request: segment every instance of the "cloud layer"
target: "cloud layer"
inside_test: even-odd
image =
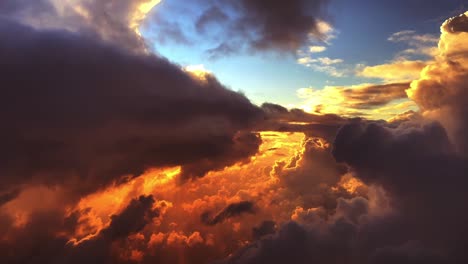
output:
[[[70,1],[5,1],[0,4],[0,73],[0,117],[6,128],[0,135],[0,259],[8,263],[221,263],[467,263],[465,246],[468,242],[466,191],[468,164],[467,50],[468,12],[443,23],[438,55],[422,71],[416,81],[352,87],[330,87],[322,97],[357,111],[380,108],[409,96],[420,108],[419,112],[407,112],[388,121],[349,119],[317,108],[315,115],[269,103],[257,107],[241,94],[227,89],[209,73],[191,72],[147,51],[144,41],[138,34],[138,27],[148,12],[159,1],[78,1],[72,6]],[[213,2],[196,25],[200,33],[214,24],[228,25],[227,30],[246,42],[246,49],[290,51],[305,43],[311,33],[320,38],[319,21],[326,1],[292,1],[287,6],[277,1],[226,1],[227,5],[238,13],[233,18]],[[392,37],[415,39],[407,31]]]

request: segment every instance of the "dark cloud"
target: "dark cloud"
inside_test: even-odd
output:
[[[194,2],[198,8],[203,7],[204,11],[194,16],[194,11],[189,8],[182,10],[169,3],[165,6],[171,11],[177,10],[179,17],[190,18],[194,19],[194,27],[185,27],[183,31],[190,32],[193,39],[200,38],[212,40],[215,45],[206,50],[211,59],[238,53],[261,51],[270,51],[293,54],[301,47],[313,40],[323,41],[327,38],[319,26],[319,22],[327,18],[326,8],[329,0],[299,0],[289,1],[286,5],[283,1],[251,0],[243,0],[239,1],[229,0],[218,1],[206,0],[199,0]],[[167,21],[178,21],[171,15],[159,14],[159,20],[163,19]],[[164,22],[161,27],[155,25],[154,30],[159,34],[165,30]],[[196,40],[191,42],[198,43]]]
[[[132,200],[120,214],[112,216],[112,220],[109,226],[94,237],[88,239],[77,245],[68,242],[66,238],[61,236],[64,234],[72,234],[77,226],[80,212],[74,213],[67,218],[63,218],[64,212],[52,210],[47,212],[35,213],[31,218],[27,225],[21,228],[11,228],[6,240],[0,241],[1,259],[7,263],[81,263],[85,262],[90,263],[123,263],[112,249],[114,244],[126,239],[130,235],[139,232],[155,218],[159,216],[159,209],[154,207],[154,199],[150,196],[142,196]]]
[[[288,110],[282,106],[270,103],[264,103],[261,107],[264,118],[263,122],[257,124],[256,130],[261,131],[272,131],[295,132],[303,132],[309,136],[323,138],[329,142],[333,141],[337,131],[341,126],[347,123],[349,119],[333,114],[326,114],[322,115],[307,113],[300,109],[294,109]]]
[[[276,231],[276,222],[269,220],[271,221],[263,221],[258,227],[254,227],[252,230],[252,235],[255,240],[257,240],[267,235],[270,235],[275,233]]]
[[[447,21],[444,26],[445,30],[451,33],[468,32],[468,14],[466,13],[452,18]]]
[[[129,235],[137,233],[142,230],[147,225],[151,223],[153,219],[159,216],[159,210],[154,208],[153,207],[155,202],[152,196],[140,196],[139,198],[131,200],[127,207],[118,215],[112,216],[110,226],[104,229],[95,237],[85,241],[76,246],[69,245],[65,250],[65,254],[63,262],[70,263],[109,263],[111,262],[118,263],[123,261],[118,259],[118,254],[112,251],[112,247],[113,243],[126,239]]]
[[[209,8],[197,19],[196,26],[197,31],[201,34],[205,32],[207,26],[211,24],[221,24],[225,22],[225,21],[229,19],[228,15],[224,13],[222,9],[218,6],[213,6]]]
[[[3,20],[0,26],[0,54],[2,58],[0,82],[2,110],[0,114],[2,121],[8,128],[0,132],[1,184],[3,190],[29,182],[57,184],[64,183],[70,184],[70,191],[89,192],[127,175],[137,175],[154,166],[181,166],[185,176],[198,177],[211,169],[217,169],[246,159],[257,151],[260,141],[256,135],[247,133],[238,134],[239,130],[247,128],[262,112],[242,95],[228,90],[210,75],[203,81],[194,78],[166,60],[152,55],[135,55],[93,39],[63,32],[41,32]]]
[[[181,178],[183,180],[203,176],[209,171],[220,170],[237,162],[247,163],[252,156],[256,154],[261,144],[261,139],[258,134],[249,132],[236,134],[231,140],[233,141],[232,149],[224,154],[222,158],[215,157],[205,158],[192,163],[186,164],[182,167]]]
[[[157,36],[150,36],[149,38],[158,42],[164,45],[168,45],[174,43],[182,45],[188,45],[193,44],[189,36],[184,33],[183,28],[178,22],[174,22],[165,20],[158,17],[153,18],[154,23],[158,25],[159,30]]]
[[[317,27],[318,19],[323,15],[324,7],[327,1],[317,0],[310,1],[304,0],[289,1],[287,5],[282,1],[254,0],[243,0],[239,2],[242,14],[237,27],[243,30],[250,30],[256,34],[251,41],[252,47],[259,50],[276,49],[288,51],[295,51],[302,45],[307,42],[310,32],[320,37],[321,33]]]
[[[253,203],[249,201],[240,201],[242,202],[234,203],[230,204],[217,214],[211,218],[211,212],[206,212],[201,215],[201,220],[204,224],[212,226],[221,223],[230,218],[239,216],[246,213],[253,214],[255,213],[255,209]]]
[[[6,16],[21,15],[21,13],[33,11],[41,14],[50,12],[53,8],[48,0],[39,0],[35,1],[27,0],[5,0],[0,3],[0,15]]]
[[[231,257],[227,260],[219,263],[227,263],[231,264],[240,263],[244,264],[247,263],[292,263],[296,264],[317,263],[355,263],[350,261],[352,254],[351,242],[357,233],[356,227],[344,220],[338,220],[329,226],[327,230],[322,230],[314,228],[308,228],[294,222],[290,222],[283,225],[276,235],[265,238],[251,245],[244,249],[238,254]]]
[[[159,216],[159,212],[157,209],[153,209],[154,200],[152,196],[141,196],[137,199],[133,199],[127,207],[119,215],[115,215],[111,217],[111,223],[109,227],[101,231],[100,237],[101,236],[111,240],[126,238],[129,234],[136,233],[141,230],[149,223],[155,218]]]
[[[459,244],[466,243],[467,230],[463,224],[468,218],[465,212],[467,208],[464,202],[466,198],[463,189],[467,182],[465,175],[468,168],[466,159],[457,155],[443,127],[439,123],[415,124],[410,122],[401,124],[395,128],[390,128],[380,124],[358,122],[344,127],[339,133],[335,142],[334,154],[338,161],[343,161],[350,165],[360,179],[367,183],[383,186],[390,196],[392,203],[399,215],[393,223],[387,223],[378,229],[386,229],[393,225],[399,225],[400,231],[387,235],[385,239],[392,239],[399,240],[402,245],[405,239],[411,238],[441,253],[446,261],[457,263],[465,261],[464,253],[460,251]],[[382,242],[382,238],[373,238]]]
[[[6,203],[12,200],[18,196],[20,192],[20,189],[14,189],[14,190],[3,192],[5,193],[0,193],[0,206],[1,206]]]

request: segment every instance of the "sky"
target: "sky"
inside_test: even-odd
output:
[[[211,71],[226,85],[232,89],[242,91],[256,104],[271,102],[293,107],[303,107],[303,102],[295,92],[301,88],[321,89],[326,86],[347,86],[365,83],[379,83],[379,78],[362,78],[357,73],[360,67],[383,64],[393,60],[402,51],[410,47],[406,41],[394,42],[387,40],[395,33],[411,29],[418,35],[431,34],[436,39],[440,32],[439,27],[446,18],[461,12],[463,8],[463,1],[432,1],[430,5],[424,5],[424,1],[357,1],[333,0],[326,8],[325,21],[331,27],[328,40],[312,39],[304,44],[298,49],[280,55],[266,51],[244,52],[214,58],[206,51],[219,45],[220,40],[196,32],[196,21],[209,7],[195,3],[191,5],[179,0],[161,2],[149,15],[149,19],[143,26],[142,31],[155,51],[184,66],[193,65],[203,65],[205,69]],[[164,31],[167,26],[159,26],[158,20],[163,20],[175,27],[182,33],[172,37]],[[316,62],[309,67],[297,61],[305,57],[313,59],[328,58],[331,64]],[[316,53],[309,52],[311,46],[326,47],[324,51]],[[211,30],[219,30],[219,26],[211,24]],[[243,79],[237,76],[248,76]],[[437,42],[429,44],[436,46]]]
[[[467,192],[468,148],[468,12],[464,1],[276,0],[108,0],[4,0],[0,2],[0,242],[0,262],[19,264],[68,263],[256,264],[261,263],[322,264],[468,264]]]

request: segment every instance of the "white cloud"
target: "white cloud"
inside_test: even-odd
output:
[[[319,53],[323,52],[328,48],[325,46],[310,46],[309,48],[309,52],[314,53]]]

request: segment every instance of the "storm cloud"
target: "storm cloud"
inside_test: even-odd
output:
[[[137,175],[154,166],[188,165],[183,170],[189,177],[200,177],[211,168],[220,168],[246,158],[255,153],[260,141],[252,134],[237,135],[238,131],[247,127],[260,114],[260,110],[249,102],[243,95],[227,90],[211,75],[204,81],[199,80],[162,58],[152,55],[133,55],[119,48],[93,39],[59,31],[39,31],[4,20],[0,26],[0,54],[3,62],[0,66],[2,121],[9,128],[1,131],[1,181],[3,190],[29,182],[67,183],[80,191],[91,191],[127,175]],[[79,181],[78,187],[71,182]],[[211,161],[194,164],[207,159]]]

